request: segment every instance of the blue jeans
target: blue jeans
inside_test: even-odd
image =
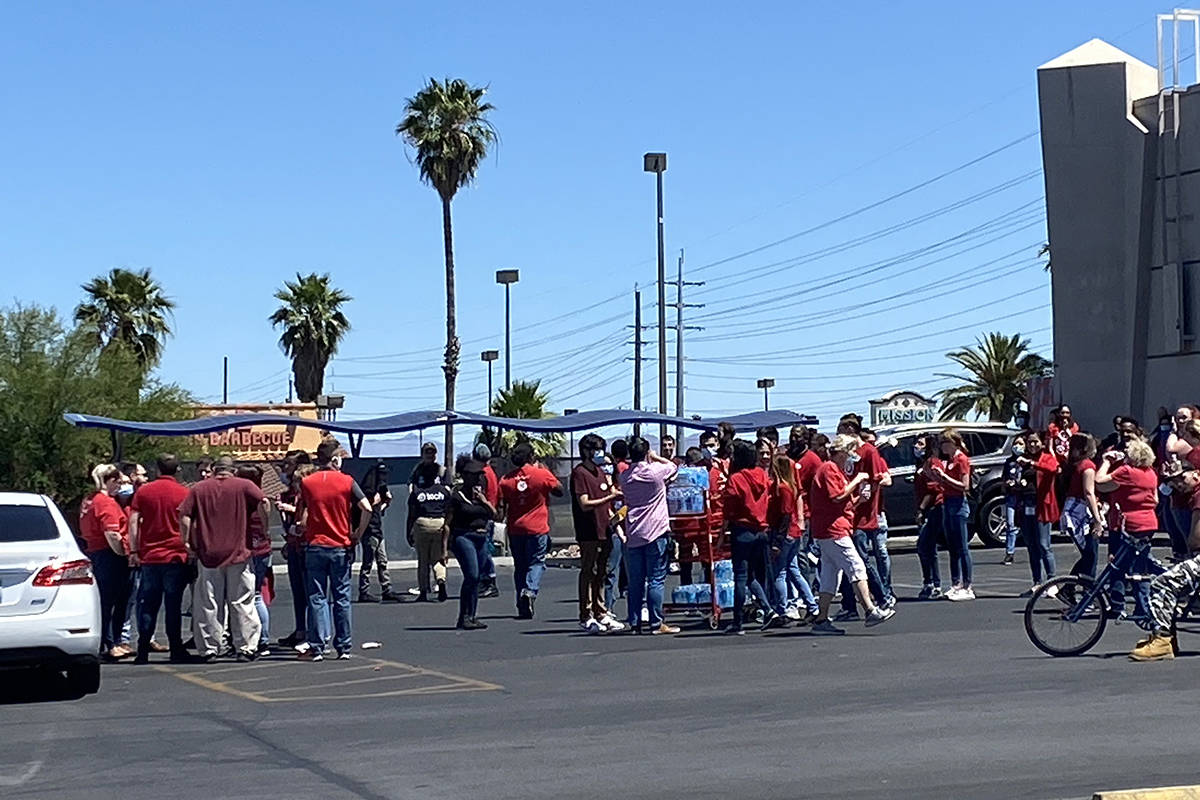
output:
[[[132,567],[129,572],[129,592],[125,618],[120,637],[120,644],[127,645],[131,642],[133,627],[137,624],[139,617],[139,611],[141,576],[140,567]]]
[[[621,538],[614,534],[611,538],[612,546],[607,563],[605,590],[605,606],[611,614],[615,614],[615,608],[614,603],[617,598],[622,561],[625,548],[625,544]]]
[[[475,531],[455,531],[450,541],[451,549],[462,571],[463,580],[459,596],[459,624],[476,617],[478,605],[478,590],[487,551],[487,538],[484,533]]]
[[[494,522],[489,521],[486,530],[483,557],[480,563],[480,579],[489,581],[494,584],[496,576],[496,571],[493,558],[493,548]]]
[[[784,541],[784,546],[773,563],[773,570],[778,563],[776,586],[776,591],[780,593],[784,604],[788,602],[789,587],[795,592],[795,596],[802,602],[806,610],[816,613],[818,606],[814,593],[800,566],[801,560],[807,561],[807,557],[801,553],[804,538],[789,538]],[[781,577],[783,581],[783,586],[778,585]]]
[[[1079,548],[1080,557],[1071,570],[1072,575],[1086,575],[1095,579],[1099,548],[1099,537],[1087,535],[1084,540],[1084,546]]]
[[[138,602],[138,655],[148,653],[149,645],[155,633],[159,608],[165,603],[165,629],[171,655],[179,655],[185,652],[183,647],[181,614],[182,600],[190,578],[190,572],[187,563],[178,562],[167,564],[145,564],[141,566],[141,577]]]
[[[125,621],[129,601],[130,583],[130,571],[126,557],[118,555],[107,547],[87,554],[92,563],[93,572],[100,596],[100,626],[103,652],[107,652],[120,642],[121,634]]]
[[[1158,508],[1158,515],[1161,521],[1161,527],[1169,534],[1173,556],[1185,556],[1189,553],[1187,543],[1190,533],[1190,508],[1178,509],[1172,507],[1170,496],[1160,496]]]
[[[870,553],[874,559],[883,596],[884,601],[892,599],[894,595],[891,583],[891,563],[887,545],[888,530],[885,516],[882,512],[879,516],[879,527],[873,531],[866,531]]]
[[[922,572],[923,586],[941,588],[939,562],[937,550],[938,540],[944,536],[944,508],[940,504],[929,508],[926,512],[925,518],[919,530],[916,547]],[[952,566],[957,566],[957,562],[952,561]]]
[[[625,548],[625,558],[629,581],[627,603],[628,623],[631,628],[641,628],[641,609],[644,602],[648,609],[650,629],[655,629],[663,624],[663,591],[668,565],[667,552],[668,536],[662,536],[646,545]]]
[[[866,568],[868,588],[876,604],[882,604],[887,598],[884,592],[876,561],[871,555],[872,542],[877,531],[855,530],[852,536],[852,540]],[[851,583],[843,573],[841,580],[841,606],[844,611],[857,611],[857,601]],[[882,529],[885,537],[887,529]]]
[[[1056,571],[1055,557],[1051,548],[1051,523],[1038,521],[1035,514],[1027,513],[1022,516],[1022,533],[1029,553],[1031,573],[1034,584],[1039,584],[1043,582],[1043,569],[1045,573],[1045,581],[1055,577]]]
[[[1019,529],[1017,522],[1017,517],[1021,501],[1018,495],[1006,496],[1005,503],[1005,551],[1007,555],[1013,555],[1015,551],[1016,542]]]
[[[733,527],[731,531],[731,556],[734,579],[734,600],[731,625],[733,629],[741,629],[746,600],[747,589],[766,614],[769,610],[779,614],[783,606],[776,607],[770,601],[763,586],[767,580],[769,556],[769,541],[766,533],[756,532],[745,528]]]
[[[545,565],[550,539],[548,533],[538,535],[522,535],[510,536],[509,540],[514,560],[514,585],[517,598],[526,590],[536,597],[540,587],[540,581],[545,570]]]
[[[791,539],[785,535],[773,534],[769,537],[767,580],[766,587],[770,603],[769,607],[782,616],[786,611],[788,603],[788,590],[790,570],[801,542],[800,538]]]
[[[309,622],[307,640],[314,652],[323,654],[331,632],[330,616],[332,611],[333,645],[338,654],[349,652],[352,647],[351,614],[351,566],[353,559],[353,549],[315,546],[310,544],[305,548],[305,557]]]
[[[946,497],[943,504],[945,532],[952,565],[952,573],[956,561],[963,588],[970,588],[972,581],[973,565],[968,543],[969,542],[968,521],[970,511],[969,504],[965,497]]]
[[[301,546],[295,546],[288,544],[284,549],[292,598],[295,623],[293,633],[306,635],[308,627],[308,610],[305,549]]]
[[[261,625],[260,643],[265,645],[269,640],[269,624],[270,618],[269,609],[262,596],[262,589],[266,581],[266,577],[271,570],[271,555],[268,553],[260,556],[252,556],[251,564],[255,577],[255,588],[254,603]]]
[[[1156,567],[1151,560],[1151,552],[1148,547],[1142,555],[1135,554],[1125,572],[1144,575],[1162,572],[1162,567]],[[1135,614],[1139,617],[1149,617],[1150,581],[1135,581],[1134,585],[1135,599]],[[1110,598],[1113,609],[1118,612],[1123,612],[1125,605],[1125,581],[1118,576],[1110,585]],[[1114,555],[1121,545],[1122,532],[1115,530],[1108,530],[1108,553],[1110,557]]]

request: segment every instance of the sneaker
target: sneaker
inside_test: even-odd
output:
[[[216,663],[218,660],[218,656],[214,651],[197,656],[197,663],[210,664]]]
[[[738,636],[744,636],[745,632],[743,628],[739,626],[737,627],[730,625],[723,630],[723,635]]]
[[[892,595],[887,598],[883,605],[885,609],[894,609],[897,603],[897,599],[894,595]]]
[[[201,658],[184,650],[177,653],[172,653],[169,657],[168,662],[172,664],[191,664],[200,663]]]
[[[602,632],[602,628],[599,622],[593,618],[590,618],[580,623],[581,630],[590,635],[596,635]]]
[[[836,627],[828,620],[814,623],[811,628],[811,633],[815,635],[834,635],[838,636],[846,634],[844,630]]]
[[[500,594],[498,587],[494,581],[488,583],[485,587],[481,588],[478,595],[479,598],[491,598],[498,597]]]
[[[319,662],[324,660],[324,655],[320,652],[309,648],[298,653],[297,658],[298,660],[306,662]]]
[[[532,619],[532,612],[530,608],[529,599],[523,591],[517,598],[517,615],[519,619]]]
[[[895,616],[896,610],[889,608],[876,607],[866,615],[865,624],[866,627],[873,627],[883,623]]]
[[[402,602],[401,596],[392,592],[390,589],[383,591],[380,598],[381,602],[388,603],[397,603]]]
[[[1155,635],[1144,644],[1134,649],[1130,654],[1129,659],[1136,661],[1148,661],[1169,660],[1175,658],[1175,650],[1172,637]]]
[[[257,652],[258,657],[262,657],[269,656],[271,651],[268,643],[265,640],[260,642]]]
[[[934,586],[932,590],[928,599],[933,600],[939,600],[943,598],[944,594],[940,586]]]
[[[1014,557],[1013,553],[1006,553],[1002,562],[1002,565],[1006,566],[1014,564]]]
[[[945,599],[951,601],[955,601],[960,593],[964,590],[960,587],[954,586],[944,592],[942,596]]]
[[[774,628],[781,628],[787,625],[787,618],[779,615],[771,610],[765,617],[760,627],[761,632]]]
[[[337,660],[350,660],[352,656],[349,651],[338,652]]]
[[[281,638],[278,642],[279,645],[286,647],[294,647],[305,641],[307,635],[295,632],[288,636]]]
[[[418,592],[415,602],[421,603],[425,603],[429,602],[428,594],[425,592]]]
[[[933,592],[936,590],[932,585],[924,585],[917,597],[918,600],[930,600],[934,598]],[[938,593],[940,597],[940,591]]]
[[[797,606],[790,606],[786,609],[785,616],[790,620],[799,622],[805,617]]]
[[[1059,594],[1059,586],[1050,586],[1044,593],[1046,597],[1053,598],[1057,598]]]
[[[621,632],[625,630],[626,626],[621,622],[611,615],[607,615],[599,621],[602,628],[607,632]]]
[[[306,641],[301,641],[299,644],[295,645],[293,649],[298,653],[303,653],[308,651],[311,649],[311,645]]]
[[[975,600],[976,596],[972,588],[968,587],[956,590],[952,595],[947,594],[947,599],[948,599],[954,602],[971,601]]]
[[[1018,595],[1018,599],[1026,599],[1031,598],[1036,587],[1026,590]]]
[[[837,622],[859,621],[861,619],[856,608],[849,610],[844,610],[840,611],[834,616],[833,620]]]
[[[481,622],[475,618],[467,618],[459,621],[456,626],[457,629],[466,631],[473,630],[482,630],[487,628],[486,624]]]
[[[437,600],[439,603],[447,601],[448,596],[445,581],[439,581],[437,588]]]
[[[652,635],[674,635],[680,633],[681,629],[677,626],[673,626],[663,622],[657,627],[651,630]]]
[[[535,616],[536,594],[530,592],[527,599],[528,612],[531,619]]]
[[[156,641],[150,640],[148,647],[148,652],[161,653],[168,652],[169,650],[168,646],[163,645]]]
[[[238,663],[246,663],[254,661],[258,654],[255,652],[243,650],[239,650],[236,654],[235,659]]]
[[[359,592],[356,602],[361,603],[376,603],[380,602],[380,599],[366,592]]]

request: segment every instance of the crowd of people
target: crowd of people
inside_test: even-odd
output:
[[[896,614],[883,492],[893,480],[875,435],[856,415],[845,415],[832,438],[797,424],[782,445],[776,428],[761,428],[753,441],[740,438],[728,423],[707,431],[681,456],[672,437],[663,437],[658,453],[639,435],[609,442],[595,433],[582,436],[566,488],[524,442],[510,450],[508,472],[498,476],[486,445],[458,458],[452,479],[438,461],[437,446],[427,442],[409,479],[407,536],[417,555],[417,602],[448,600],[446,564],[452,552],[461,571],[456,628],[465,631],[486,629],[478,614],[480,598],[499,596],[493,552],[497,537],[506,540],[513,556],[513,591],[518,619],[533,619],[550,544],[550,497],[569,494],[579,556],[578,624],[585,633],[678,634],[664,613],[665,585],[671,566],[678,563],[681,584],[692,583],[697,562],[709,579],[715,560],[673,529],[666,495],[681,466],[706,473],[705,518],[716,552],[732,562],[733,600],[725,633],[743,635],[749,620],[764,630],[798,623],[823,636],[845,633],[835,624],[858,620],[873,628]],[[227,456],[202,465],[201,479],[189,488],[178,482],[179,459],[161,455],[153,481],[139,465],[98,465],[92,475],[96,489],[81,510],[80,533],[100,588],[104,658],[147,663],[150,653],[165,651],[172,662],[211,661],[227,655],[246,662],[270,651],[270,601],[274,593],[269,513],[273,504],[282,524],[295,627],[277,641],[307,661],[351,657],[351,604],[401,600],[390,582],[383,519],[393,501],[386,464],[375,464],[360,484],[342,470],[336,441],[326,440],[313,453],[289,452],[282,466],[283,492],[267,498],[259,465],[236,465]],[[1200,409],[1189,405],[1163,414],[1149,437],[1132,418],[1119,417],[1103,442],[1081,430],[1064,404],[1042,432],[1025,428],[1014,438],[1004,471],[1007,564],[1011,564],[1019,533],[1028,551],[1033,591],[1058,573],[1049,535],[1056,523],[1080,551],[1070,573],[1096,577],[1102,538],[1112,554],[1124,536],[1145,537],[1167,530],[1176,564],[1155,580],[1134,582],[1135,617],[1153,631],[1132,654],[1140,661],[1172,657],[1171,600],[1200,586],[1200,481]],[[973,492],[971,459],[962,435],[951,428],[916,440],[917,551],[924,583],[916,599],[975,600],[968,523]],[[1111,613],[1125,615],[1125,585],[1113,583]],[[352,569],[359,544],[362,558],[356,599],[352,593]],[[160,610],[164,611],[166,647],[154,640]],[[191,641],[185,642],[181,618],[191,605]],[[949,582],[943,589],[940,551],[948,554]],[[1130,572],[1144,575],[1153,570],[1146,555]],[[372,573],[381,587],[378,597],[370,593]],[[625,614],[615,608],[624,593]]]

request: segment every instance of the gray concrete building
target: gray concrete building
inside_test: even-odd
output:
[[[1133,413],[1147,427],[1153,426],[1157,407],[1200,402],[1200,233],[1196,216],[1200,199],[1200,85],[1178,86],[1160,78],[1161,71],[1096,38],[1040,67],[1037,72],[1048,230],[1052,264],[1055,391],[1090,431],[1107,432],[1112,415]]]

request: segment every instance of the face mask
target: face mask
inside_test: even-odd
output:
[[[1025,447],[1022,445],[1014,445],[1012,449],[1013,454],[1017,456],[1022,456],[1025,452]]]
[[[704,452],[708,458],[715,458],[718,452],[718,448],[710,446],[705,448]]]
[[[603,465],[605,461],[605,454],[601,451],[597,451],[592,453],[592,462],[597,465]]]
[[[606,464],[602,467],[602,471],[607,475],[612,475],[614,470],[613,465]]]
[[[924,459],[926,455],[926,449],[923,447],[914,447],[913,451],[914,455],[917,459]]]
[[[1169,431],[1171,429],[1171,425],[1168,423],[1163,423],[1159,425],[1159,430],[1165,432]]]
[[[134,488],[132,484],[121,484],[117,491],[117,496],[122,497],[131,497],[134,493]]]

